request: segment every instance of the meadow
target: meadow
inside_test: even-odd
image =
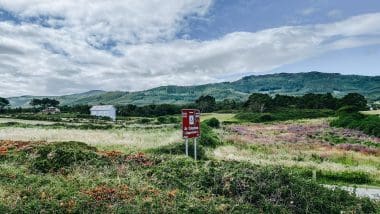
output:
[[[177,114],[166,119],[130,117],[113,123],[106,121],[92,121],[87,119],[55,121],[17,119],[12,117],[0,118],[0,212],[5,213],[35,212],[44,213],[235,213],[338,213],[344,212],[355,213],[379,213],[379,201],[363,197],[357,197],[352,191],[348,192],[339,188],[327,188],[326,185],[342,186],[342,189],[369,186],[373,189],[380,187],[380,139],[355,130],[329,126],[335,118],[308,119],[254,123],[239,119],[235,114],[209,113],[202,116],[202,134],[198,148],[198,162],[184,155],[184,146],[178,121],[170,118],[178,118]],[[206,124],[213,118],[220,121],[220,127],[215,129]],[[190,143],[190,156],[193,148]]]

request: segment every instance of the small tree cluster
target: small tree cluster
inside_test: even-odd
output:
[[[317,94],[309,93],[299,97],[293,96],[281,95],[277,95],[273,98],[267,94],[253,93],[244,104],[244,108],[251,111],[263,113],[262,112],[274,110],[277,108],[286,108],[293,107],[301,109],[331,109],[336,110],[344,106],[354,106],[358,110],[367,110],[367,101],[364,96],[357,93],[350,93],[340,99],[335,97],[330,93],[324,94]]]
[[[32,99],[29,104],[34,107],[40,107],[44,108],[49,107],[56,107],[61,103],[58,101],[54,99],[44,98],[42,99]]]
[[[6,98],[0,97],[0,112],[2,112],[4,108],[5,107],[9,105],[9,102]]]

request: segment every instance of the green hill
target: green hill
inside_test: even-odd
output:
[[[92,105],[101,103],[108,104],[133,104],[140,105],[170,103],[171,104],[180,104],[192,102],[200,96],[208,94],[214,96],[217,100],[230,99],[243,100],[247,98],[251,93],[255,92],[275,94],[302,95],[306,93],[325,93],[329,92],[339,97],[351,92],[357,92],[366,96],[369,100],[374,101],[380,100],[380,76],[345,75],[333,73],[309,72],[307,73],[285,73],[247,76],[237,81],[209,84],[194,86],[163,86],[143,91],[135,92],[125,92],[117,91],[113,92],[97,91],[90,91],[85,93],[53,97],[65,105],[86,104]],[[26,107],[31,99],[36,97],[28,96],[9,98],[12,106],[15,107],[21,106]]]

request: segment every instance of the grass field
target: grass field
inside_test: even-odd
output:
[[[346,129],[332,128],[328,125],[328,119],[316,119],[314,120],[306,120],[266,124],[256,124],[232,125],[227,127],[219,133],[226,142],[230,142],[228,145],[217,148],[213,153],[216,158],[225,160],[248,161],[255,164],[264,165],[270,165],[291,167],[315,170],[328,173],[361,173],[369,176],[372,185],[380,185],[380,138],[372,137],[366,135],[360,132]]]
[[[380,115],[380,110],[375,110],[371,111],[362,111],[361,113],[368,115]]]
[[[220,121],[223,122],[227,121],[229,122],[233,121],[234,122],[238,121],[235,117],[236,114],[231,114],[233,113],[228,114],[216,113],[204,113],[203,115],[202,113],[201,121],[208,120],[206,119],[216,118]]]
[[[266,123],[238,123],[233,114],[203,114],[202,119],[217,118],[221,121],[235,121],[230,125],[224,125],[219,129],[212,129],[202,133],[204,139],[200,141],[200,153],[207,155],[197,162],[183,155],[184,148],[179,125],[131,124],[125,126],[115,125],[108,129],[80,129],[79,126],[55,127],[53,122],[6,119],[0,119],[0,123],[13,125],[0,127],[0,213],[14,213],[35,211],[48,213],[58,209],[66,213],[194,213],[239,213],[256,212],[301,213],[307,209],[311,209],[318,213],[324,212],[335,213],[345,212],[372,213],[378,210],[378,203],[357,198],[344,191],[328,189],[319,184],[371,185],[380,187],[380,139],[366,135],[358,131],[329,127],[330,118]],[[214,146],[208,145],[213,135],[220,139],[223,144]],[[312,170],[317,170],[317,182],[312,181]],[[292,189],[293,193],[289,195],[289,185],[293,185]],[[72,142],[78,141],[86,144]],[[298,204],[293,206],[295,200]]]

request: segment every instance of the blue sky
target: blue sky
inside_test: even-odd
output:
[[[380,11],[380,1],[374,0],[364,0],[360,1],[354,0],[281,0],[277,1],[259,0],[217,0],[206,16],[202,19],[194,19],[190,22],[189,33],[190,37],[196,39],[204,40],[217,38],[229,33],[237,31],[244,31],[253,32],[269,28],[279,27],[289,25],[296,25],[319,24],[327,23],[345,19],[354,16],[367,13],[375,13]]]
[[[173,0],[157,1],[115,0],[103,1],[81,0],[50,1],[40,0],[0,0],[0,96],[37,95],[56,95],[81,92],[94,89],[131,91],[142,90],[163,85],[187,85],[236,80],[245,75],[284,72],[302,72],[315,71],[367,75],[380,75],[380,0],[281,0],[277,1],[259,0],[191,0],[181,1]]]

